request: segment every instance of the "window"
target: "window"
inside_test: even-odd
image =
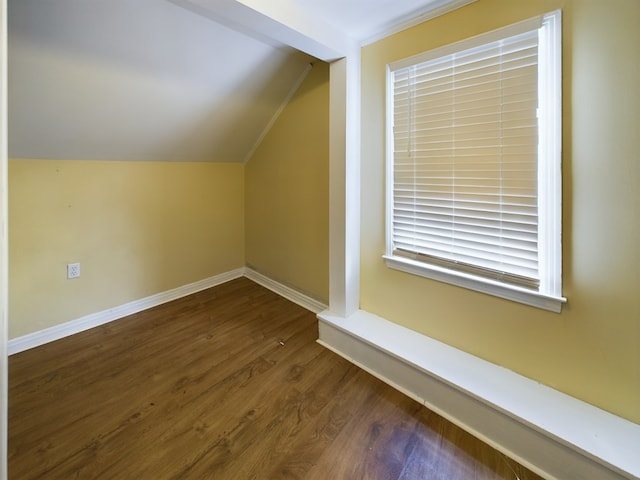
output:
[[[384,259],[390,267],[558,312],[563,302],[561,282],[561,20],[558,11],[388,65],[387,98],[387,249]]]

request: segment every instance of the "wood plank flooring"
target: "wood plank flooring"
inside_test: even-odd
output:
[[[10,357],[9,366],[9,480],[130,479],[140,480],[189,479],[301,479],[324,480],[504,479],[537,480],[535,475],[402,394],[317,344],[317,319],[311,313],[248,280],[242,278],[123,319]]]

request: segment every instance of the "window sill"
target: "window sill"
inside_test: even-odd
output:
[[[562,304],[567,302],[565,297],[553,297],[519,287],[504,284],[464,273],[451,271],[440,267],[428,265],[406,258],[384,255],[385,264],[390,268],[450,284],[532,306],[557,313],[561,312]]]

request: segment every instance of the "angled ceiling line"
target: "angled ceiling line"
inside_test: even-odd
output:
[[[298,90],[312,69],[313,67],[313,63],[309,63],[296,81],[292,86],[289,92],[271,118],[259,136],[251,149],[247,153],[242,162],[243,164],[247,164],[276,122],[284,110]]]
[[[10,157],[16,159],[54,159],[128,161],[241,162],[312,58],[288,46],[269,44],[167,1],[149,0],[95,0],[62,0],[44,3],[39,0],[12,0],[9,12],[9,77],[11,99],[9,111]],[[112,37],[117,28],[118,38]]]
[[[204,16],[247,35],[256,35],[264,40],[268,39],[284,46],[289,46],[307,54],[327,62],[331,62],[344,57],[357,43],[356,39],[308,12],[289,1],[284,6],[282,2],[264,2],[264,0],[168,0],[170,2]]]

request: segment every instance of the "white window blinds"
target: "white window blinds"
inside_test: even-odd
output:
[[[539,286],[538,237],[538,29],[530,31],[458,52],[395,69],[389,73],[392,83],[393,165],[389,172],[393,177],[392,212],[392,255],[402,256],[499,281],[537,290]]]

